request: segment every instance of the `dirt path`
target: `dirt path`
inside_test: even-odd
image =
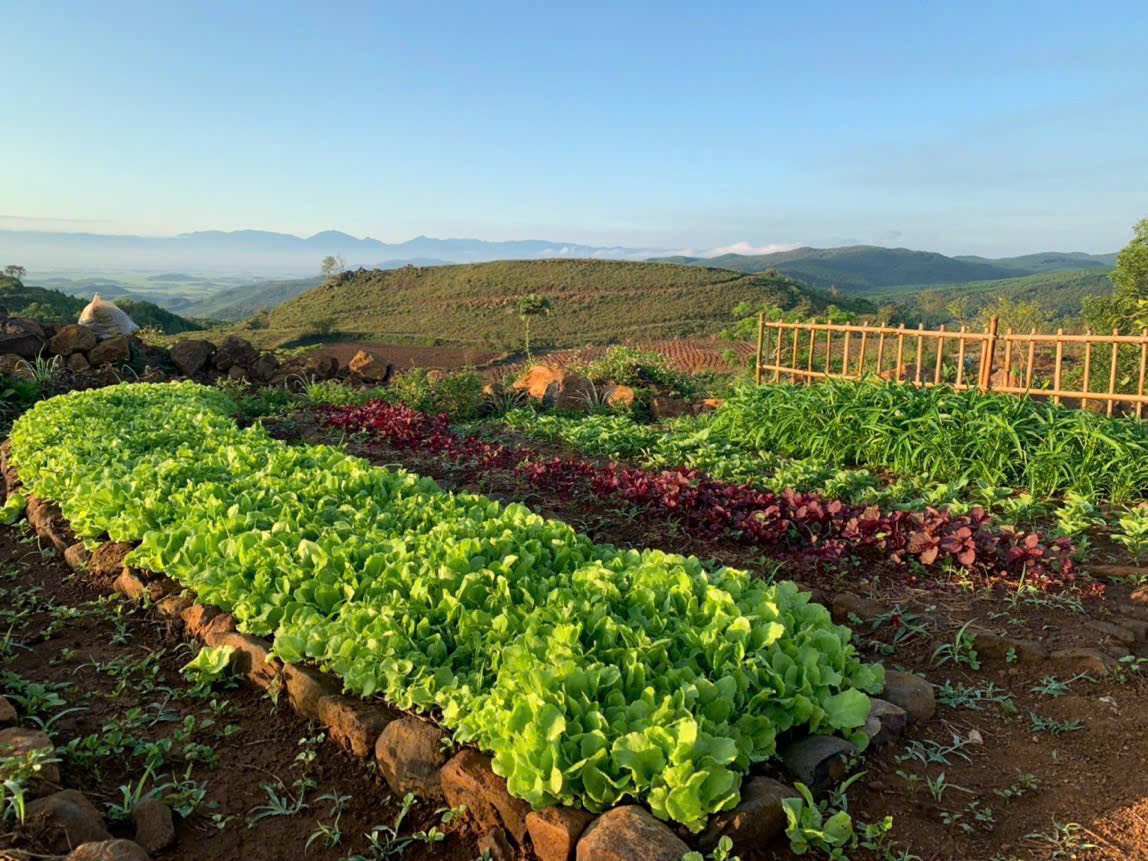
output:
[[[366,350],[376,354],[399,370],[418,368],[456,370],[466,367],[485,368],[497,362],[506,355],[475,347],[421,346],[399,345],[370,341],[352,341],[323,345],[315,350],[316,354],[334,356],[344,368],[359,350]]]

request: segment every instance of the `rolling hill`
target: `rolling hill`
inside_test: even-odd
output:
[[[320,285],[322,279],[317,276],[308,278],[257,282],[228,288],[188,306],[185,312],[199,317],[233,322],[245,319],[263,311],[268,311]]]
[[[1011,258],[949,257],[938,253],[865,245],[823,249],[805,247],[764,255],[727,255],[711,258],[680,257],[657,258],[662,261],[696,265],[718,266],[744,272],[762,272],[774,270],[798,279],[813,287],[823,289],[836,288],[844,292],[863,293],[882,292],[890,288],[936,286],[1004,279],[1056,270],[1110,268],[1113,255],[1050,252]]]
[[[900,304],[910,317],[924,316],[934,322],[946,322],[952,315],[944,313],[928,313],[921,305],[928,304],[929,294],[941,294],[945,305],[961,299],[966,300],[968,312],[973,314],[999,296],[1017,302],[1037,302],[1052,318],[1061,319],[1079,315],[1084,297],[1111,295],[1112,285],[1109,268],[1088,268],[1076,270],[1059,270],[1010,278],[939,285],[905,285],[865,295],[875,303],[892,302]]]
[[[523,325],[517,313],[517,301],[532,292],[550,297],[555,306],[552,318],[536,321],[532,328],[538,344],[573,346],[613,341],[715,335],[732,323],[734,307],[743,302],[778,304],[783,308],[806,307],[813,315],[834,301],[785,277],[748,274],[713,268],[657,263],[595,260],[537,260],[349,272],[276,308],[268,317],[269,328],[252,333],[266,345],[306,342],[319,333],[341,338],[430,341],[461,344],[481,344],[506,348],[521,344]],[[874,309],[867,301],[836,302],[862,312]]]
[[[1043,252],[1007,258],[987,258],[969,255],[958,256],[953,259],[967,262],[992,265],[1014,270],[1019,273],[1032,274],[1061,270],[1110,269],[1115,265],[1116,253],[1095,255],[1079,252]]]

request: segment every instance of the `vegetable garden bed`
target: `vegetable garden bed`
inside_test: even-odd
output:
[[[850,780],[853,821],[874,823],[846,852],[851,859],[982,858],[998,861],[1059,857],[1133,859],[1145,841],[1136,800],[1148,797],[1148,785],[1121,762],[1142,742],[1137,714],[1147,705],[1140,656],[1148,654],[1147,595],[1117,582],[1102,599],[1088,599],[1075,587],[1049,596],[1033,589],[985,590],[967,577],[963,588],[933,593],[912,582],[870,578],[863,566],[847,569],[862,575],[878,601],[840,592],[845,580],[830,583],[834,619],[851,623],[858,652],[930,675],[942,719],[920,727],[909,742],[888,746],[866,757],[865,772]],[[570,454],[554,447],[531,451],[527,460],[557,462],[561,466],[536,473],[520,467],[518,443],[506,447],[463,435],[429,417],[399,410],[373,414],[371,432],[342,442],[383,465],[401,462],[423,474],[448,477],[450,485],[526,501],[548,515],[586,525],[624,546],[635,539],[698,553],[733,565],[760,568],[753,549],[727,530],[686,530],[690,520],[649,506],[635,519],[641,499],[626,495],[602,494],[563,463]],[[119,590],[152,598],[159,613],[187,614],[189,632],[241,647],[237,666],[270,690],[304,674],[317,683],[341,681],[318,675],[295,663],[263,665],[272,643],[233,630],[229,614],[214,615],[178,596],[178,584],[139,568],[116,569],[129,545],[104,544],[93,559],[92,575],[98,577],[110,555]],[[548,855],[538,841],[585,827],[574,808],[552,807],[533,815],[537,833],[522,817],[526,810],[473,752],[466,750],[442,780],[483,785],[500,800],[493,807],[475,795],[472,816],[488,837],[499,833],[529,844],[543,861],[566,855]],[[174,500],[196,474],[197,437],[169,432],[170,403],[146,413],[151,422],[140,424],[143,447],[130,438],[104,453],[85,442],[83,456],[100,460],[94,496],[123,486],[125,479],[145,485],[158,474],[146,457],[135,457],[143,448],[176,445],[178,466],[163,486]],[[226,435],[227,456],[207,445],[208,494],[180,499],[182,515],[196,503],[228,524],[208,534],[231,542],[237,532],[271,532],[260,515],[268,501],[241,480],[236,490],[257,501],[253,517],[224,505],[231,490],[225,467],[243,476],[251,462],[235,449],[250,438],[271,442],[260,429],[240,431],[232,425]],[[644,825],[631,818],[636,808],[623,805],[604,818],[578,853],[579,861],[598,858],[640,858],[643,849],[671,861],[677,836],[650,820]],[[388,727],[420,726],[436,732],[441,711],[430,705],[430,721],[396,717],[376,697],[343,697],[325,688],[326,716],[313,710],[333,735],[361,754],[370,749],[372,711],[383,708]],[[723,828],[737,836],[744,859],[759,857],[745,823],[759,822],[778,784],[760,776],[743,783],[739,810],[711,818],[711,827],[695,838],[679,825],[677,835],[708,848]],[[347,484],[310,491],[305,470],[290,485],[291,528],[306,527],[313,513],[343,529],[359,512],[326,502]],[[69,535],[52,531],[52,507],[34,499],[28,513],[46,538],[77,563],[83,562]],[[408,851],[419,857],[468,860],[483,856],[483,844],[443,844],[443,855],[428,845],[425,852],[407,841]],[[812,807],[798,804],[793,809],[814,847],[823,846],[834,825],[814,825]],[[601,837],[633,826],[646,835],[640,850],[605,846]],[[215,584],[251,582],[275,592],[257,564],[248,576],[229,569]],[[163,499],[137,493],[146,522],[159,527]],[[310,467],[317,451],[344,458],[329,449],[307,446],[291,457],[290,465]],[[293,423],[310,439],[338,438],[311,427],[307,415],[298,413]],[[789,553],[785,560],[804,576],[809,555]],[[286,556],[285,569],[297,589],[299,560]],[[909,849],[894,849],[884,833],[886,815],[894,819],[892,838]],[[304,714],[298,681],[283,691]],[[846,802],[844,790],[837,786],[825,816]],[[708,579],[723,569],[716,562],[692,568]],[[783,775],[768,763],[758,763],[749,773]],[[263,458],[274,476],[298,471],[271,466],[275,455]],[[107,473],[129,453],[132,469]],[[98,421],[118,420],[105,401]],[[228,543],[228,553],[249,555],[249,547]],[[200,559],[216,559],[207,550],[191,547]],[[794,847],[802,840],[800,827],[789,834]],[[243,853],[262,861],[261,847]],[[638,552],[607,548],[630,559]],[[399,779],[379,760],[388,781]],[[420,806],[418,823],[427,824],[426,808]],[[503,849],[487,840],[497,859]],[[591,462],[595,474],[609,463]],[[516,857],[532,857],[528,847]],[[223,417],[225,397],[217,403]]]
[[[378,691],[398,707],[432,710],[458,740],[489,750],[511,793],[539,807],[562,802],[600,811],[628,797],[640,798],[660,816],[698,831],[709,813],[735,806],[742,774],[774,753],[779,734],[840,731],[863,748],[870,693],[882,688],[881,669],[856,660],[846,629],[832,626],[827,611],[789,584],[768,585],[727,568],[708,569],[693,559],[595,545],[562,524],[476,496],[446,494],[425,478],[380,470],[324,447],[287,447],[257,428],[237,429],[226,399],[200,386],[125,386],[57,398],[32,409],[12,431],[12,460],[31,491],[55,501],[81,537],[139,543],[127,561],[170,577],[232,613],[244,631],[274,635],[275,654],[288,662],[311,659],[336,673],[349,690],[368,696]]]

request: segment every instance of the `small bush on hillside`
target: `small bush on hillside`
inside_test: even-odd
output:
[[[772,303],[756,304],[749,302],[739,303],[733,310],[732,314],[736,322],[721,332],[720,337],[727,340],[744,341],[757,341],[758,313],[764,313],[766,321],[799,322],[809,321],[816,315],[818,320],[826,319],[835,324],[856,322],[859,318],[855,312],[843,310],[837,306],[830,304],[822,311],[818,313],[810,302],[804,301],[787,310]]]
[[[137,337],[145,344],[151,346],[161,346],[167,343],[165,334],[160,327],[152,325],[141,327],[136,333]]]
[[[35,402],[39,397],[40,391],[38,385],[32,381],[6,375],[0,375],[0,402],[7,404],[27,405]]]
[[[603,357],[588,364],[580,370],[597,386],[610,382],[640,388],[652,387],[664,390],[680,397],[692,397],[698,394],[697,388],[689,376],[674,369],[667,359],[660,354],[623,346],[610,347]]]
[[[268,311],[262,310],[250,317],[242,324],[244,329],[253,330],[260,330],[269,328]]]
[[[476,419],[484,405],[486,399],[483,393],[484,379],[472,369],[437,377],[424,369],[416,369],[397,375],[388,388],[378,392],[379,396],[390,403],[400,403],[413,409],[430,414],[444,413],[456,420]]]

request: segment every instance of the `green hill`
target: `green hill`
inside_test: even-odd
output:
[[[523,325],[516,312],[519,299],[533,293],[549,297],[555,305],[552,318],[537,321],[532,328],[539,345],[571,346],[623,340],[715,335],[732,323],[734,307],[743,302],[776,304],[787,309],[803,306],[812,314],[822,312],[833,300],[782,276],[754,275],[712,268],[655,263],[596,260],[531,260],[350,272],[275,309],[268,317],[269,328],[255,333],[262,342],[277,344],[304,342],[318,334],[339,337],[394,339],[490,345],[504,348],[520,344]],[[867,302],[848,301],[836,303],[861,313],[874,308]]]
[[[967,262],[987,264],[1014,270],[1023,274],[1032,274],[1062,270],[1073,270],[1096,269],[1110,270],[1115,264],[1116,253],[1095,255],[1079,252],[1043,252],[1014,257],[993,259],[975,256],[959,256],[953,259]]]
[[[317,276],[309,278],[260,282],[232,287],[195,302],[183,310],[187,313],[200,317],[233,322],[246,319],[262,311],[268,311],[320,285],[323,280]]]
[[[88,300],[68,295],[57,290],[25,285],[17,279],[0,276],[0,305],[13,315],[27,317],[48,323],[71,323],[76,321]],[[166,310],[151,302],[117,299],[116,304],[130,316],[140,327],[155,327],[167,334],[175,334],[203,329],[204,325]]]
[[[939,285],[906,285],[865,295],[875,303],[894,302],[901,304],[911,318],[923,317],[935,322],[946,322],[951,316],[944,312],[938,313],[934,306],[964,299],[971,314],[1000,296],[1016,302],[1036,302],[1055,319],[1079,316],[1084,297],[1110,295],[1112,291],[1109,269],[1090,269],[1056,271],[1010,278]]]
[[[937,253],[863,245],[824,249],[806,247],[764,255],[725,255],[707,259],[680,257],[667,259],[673,262],[712,266],[753,273],[775,270],[798,279],[815,288],[824,289],[834,288],[847,292],[865,292],[905,284],[939,284],[1008,277],[1016,271],[987,262],[972,262],[949,257]]]

